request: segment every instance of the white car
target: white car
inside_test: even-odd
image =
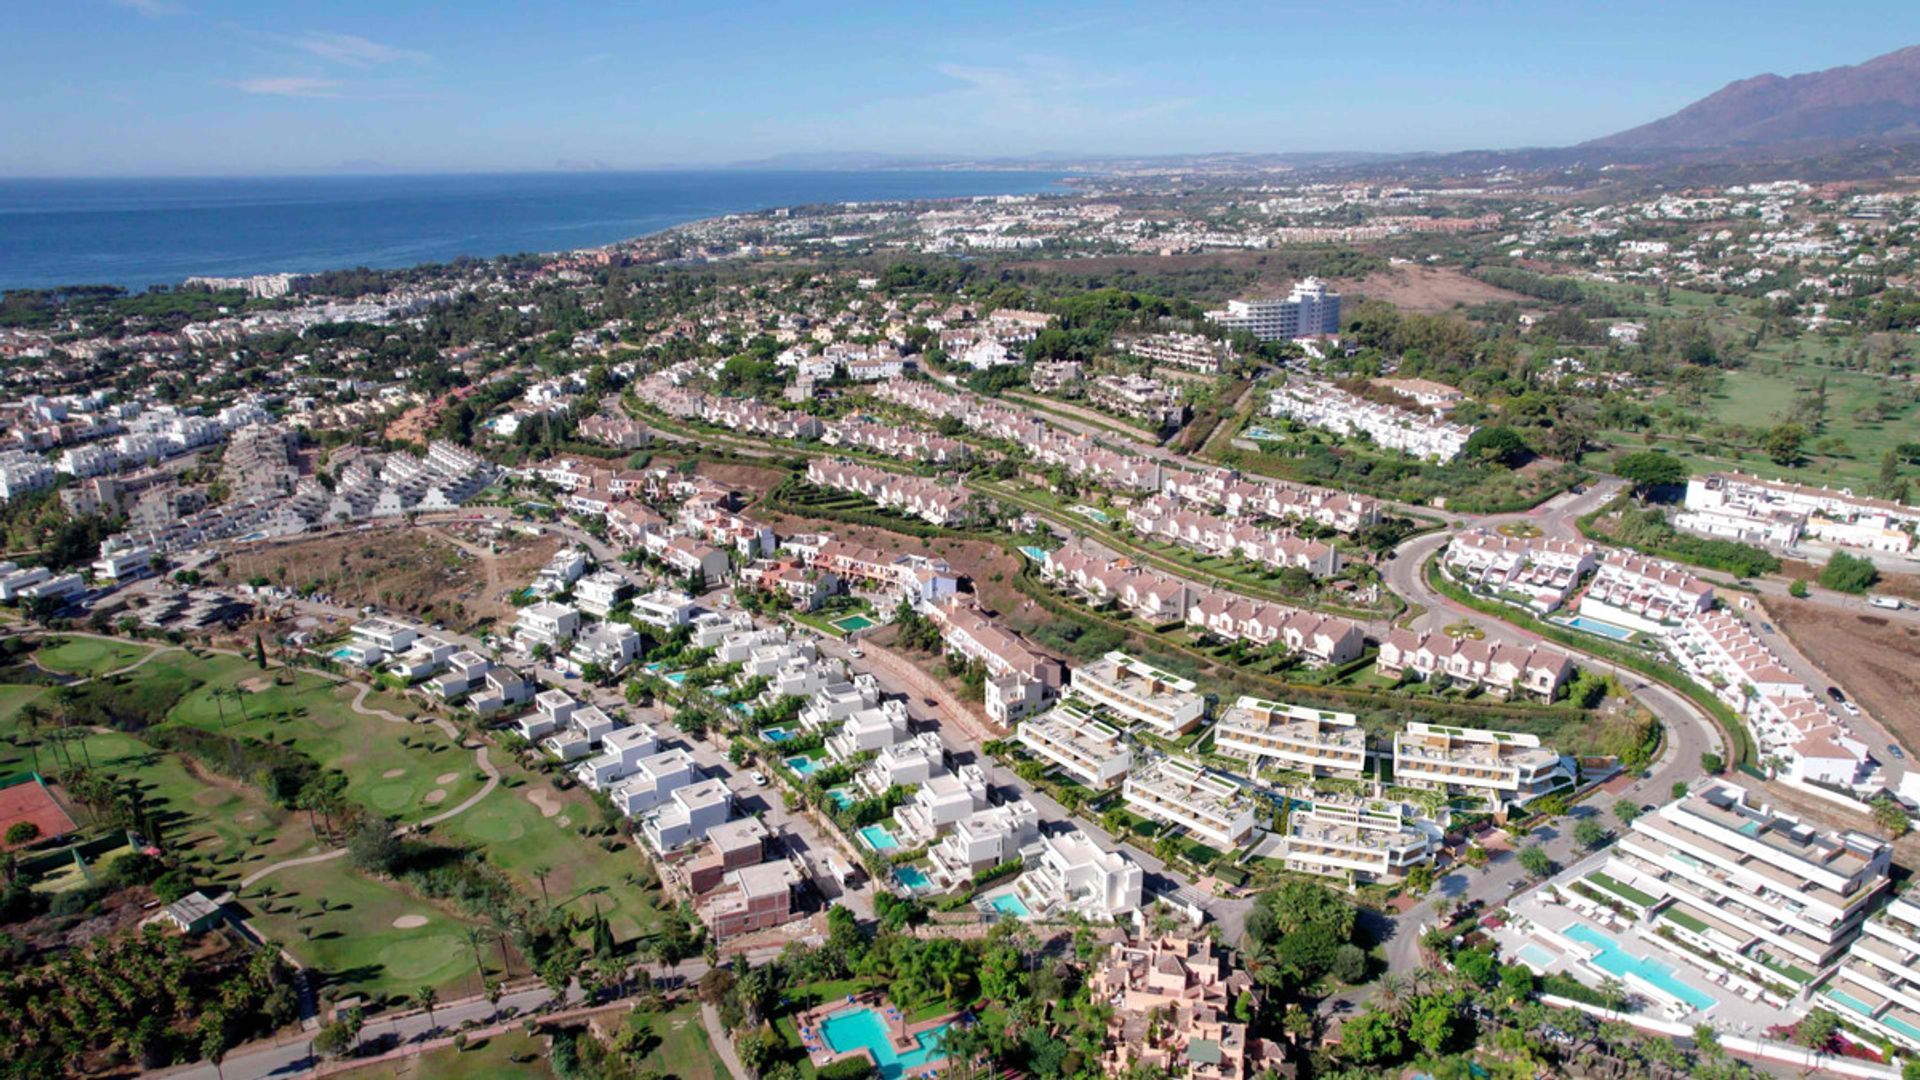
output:
[[[761,771],[754,771],[750,773],[750,778],[753,784],[757,787],[763,787],[767,786],[769,782],[766,776]]]
[[[1857,716],[1861,715],[1861,709],[1853,702],[1849,700],[1839,703],[1842,710],[1850,716]]]
[[[853,647],[848,650],[848,656],[855,659],[864,658],[864,651],[857,647]]]

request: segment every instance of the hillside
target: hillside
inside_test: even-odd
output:
[[[1667,117],[1580,145],[1586,148],[1610,150],[1692,150],[1712,148],[1803,145],[1809,147],[1850,142],[1886,143],[1920,138],[1920,46],[1911,46],[1859,64],[1788,77],[1767,74],[1737,81]]]

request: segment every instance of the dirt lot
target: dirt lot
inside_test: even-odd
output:
[[[1374,273],[1360,279],[1337,280],[1330,283],[1344,295],[1385,300],[1404,310],[1420,312],[1445,312],[1457,306],[1509,301],[1524,305],[1538,306],[1537,302],[1523,295],[1492,286],[1451,268],[1403,265]]]
[[[777,485],[789,475],[788,471],[781,468],[733,462],[721,462],[702,460],[696,466],[697,475],[710,478],[740,490],[744,497],[755,498]]]
[[[1773,620],[1807,658],[1820,667],[1909,748],[1920,748],[1920,711],[1913,703],[1920,700],[1920,630],[1877,615],[1838,610],[1810,603],[1765,598],[1762,602]]]
[[[511,620],[513,609],[504,596],[525,586],[561,545],[556,537],[529,538],[510,532],[490,541],[470,528],[419,527],[342,535],[256,547],[233,555],[224,561],[230,582],[244,582],[259,576],[294,589],[311,584],[344,604],[392,606],[468,629],[490,620]]]
[[[1911,601],[1920,602],[1920,576],[1908,574],[1889,573],[1883,570],[1878,581],[1871,589],[1871,593],[1895,596]],[[1804,580],[1816,585],[1821,567],[1824,563],[1819,564],[1789,559],[1782,562],[1782,573],[1789,578]]]

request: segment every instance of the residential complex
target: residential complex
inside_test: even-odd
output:
[[[1675,526],[1705,535],[1782,548],[1792,547],[1803,538],[1837,548],[1904,555],[1913,551],[1920,526],[1920,507],[1855,495],[1849,490],[1834,490],[1768,480],[1739,473],[1715,473],[1689,478],[1684,511],[1674,517]]]
[[[1514,538],[1485,528],[1457,533],[1448,542],[1443,563],[1452,577],[1474,591],[1513,601],[1544,615],[1564,605],[1582,580],[1599,566],[1598,552],[1594,544],[1546,537]]]
[[[1441,838],[1439,827],[1408,814],[1402,804],[1373,800],[1355,800],[1352,806],[1323,801],[1307,808],[1296,808],[1288,815],[1286,829],[1281,838],[1281,858],[1289,870],[1345,879],[1352,884],[1400,880],[1412,867],[1430,863]]]
[[[1163,737],[1176,738],[1198,727],[1205,718],[1207,703],[1194,682],[1160,670],[1124,653],[1110,652],[1093,663],[1074,670],[1069,688],[1070,695],[1126,723],[1146,726]]]
[[[1654,635],[1669,635],[1690,617],[1713,608],[1714,588],[1671,562],[1647,558],[1615,550],[1607,553],[1579,601],[1580,615]]]
[[[1249,761],[1256,769],[1265,766],[1317,776],[1360,778],[1369,770],[1366,734],[1354,714],[1279,703],[1244,695],[1218,718],[1213,734],[1216,752]]]
[[[1394,739],[1394,782],[1474,798],[1498,812],[1572,785],[1576,777],[1572,762],[1555,751],[1541,746],[1537,735],[1470,729],[1411,721]]]
[[[1464,636],[1456,638],[1440,632],[1423,634],[1397,627],[1381,640],[1375,668],[1383,675],[1413,677],[1424,681],[1439,677],[1467,687],[1478,687],[1502,697],[1525,695],[1550,702],[1574,672],[1574,664],[1566,654],[1540,646],[1511,645]]]
[[[1284,1054],[1276,1043],[1250,1035],[1247,1025],[1232,1019],[1235,1004],[1258,993],[1247,972],[1233,968],[1227,956],[1205,938],[1169,936],[1115,942],[1089,978],[1094,999],[1111,1004],[1102,1069],[1109,1076],[1134,1075],[1139,1070],[1162,1076],[1177,1071],[1200,1080],[1251,1080],[1269,1066],[1283,1064]]]
[[[1180,827],[1203,843],[1223,851],[1235,850],[1252,839],[1257,829],[1253,799],[1237,784],[1208,772],[1198,765],[1178,758],[1168,757],[1132,771],[1123,782],[1123,800],[1127,809],[1165,825]]]
[[[1286,340],[1317,335],[1329,335],[1339,333],[1341,295],[1328,290],[1324,282],[1314,276],[1296,283],[1287,297],[1247,301],[1230,300],[1225,309],[1206,312],[1204,317],[1228,332],[1246,332],[1263,341]]]
[[[1426,414],[1366,399],[1324,382],[1295,378],[1273,390],[1269,406],[1270,415],[1289,418],[1306,426],[1321,428],[1345,436],[1364,435],[1382,449],[1399,451],[1416,458],[1450,462],[1462,452],[1475,429],[1443,418],[1439,413]]]
[[[1920,1052],[1920,906],[1905,896],[1898,896],[1866,922],[1838,967],[1816,993],[1816,999],[1846,1020],[1911,1052]]]
[[[1096,719],[1069,703],[1064,703],[1020,724],[1017,737],[1024,748],[1045,762],[1062,770],[1077,783],[1096,791],[1106,790],[1122,780],[1132,766],[1132,753],[1117,729]]]

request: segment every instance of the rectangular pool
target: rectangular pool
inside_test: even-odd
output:
[[[838,810],[845,810],[857,801],[853,794],[843,787],[839,787],[826,791],[826,796]]]
[[[1704,1011],[1718,1004],[1717,999],[1695,988],[1678,978],[1673,967],[1650,957],[1636,957],[1629,953],[1615,940],[1584,923],[1575,923],[1563,932],[1569,938],[1600,950],[1592,961],[1595,966],[1615,976],[1634,975],[1700,1011]]]
[[[871,1054],[883,1080],[897,1080],[910,1070],[945,1059],[939,1045],[948,1025],[943,1024],[920,1033],[915,1040],[915,1048],[903,1053],[896,1050],[886,1023],[872,1008],[858,1007],[834,1013],[822,1021],[822,1035],[829,1049],[837,1053],[853,1053],[865,1050]]]
[[[1027,557],[1036,562],[1044,563],[1048,554],[1047,550],[1034,546],[1022,546],[1019,550],[1023,552]]]
[[[789,740],[793,735],[783,727],[772,727],[762,730],[760,734],[762,739],[770,743],[778,744]]]
[[[819,766],[813,759],[803,755],[797,755],[783,760],[787,767],[795,773],[803,777],[807,776],[816,771]]]
[[[866,629],[876,625],[874,621],[863,615],[855,614],[833,621],[832,625],[846,632],[851,633]]]
[[[1543,974],[1555,958],[1554,954],[1541,945],[1530,943],[1518,949],[1518,959],[1539,971]]]
[[[1109,515],[1095,507],[1082,504],[1070,507],[1070,511],[1103,525],[1111,522]]]
[[[1635,632],[1630,629],[1585,616],[1577,615],[1564,620],[1564,624],[1572,628],[1621,642],[1629,641]]]
[[[871,848],[877,852],[898,849],[900,844],[897,838],[882,825],[874,824],[861,828],[858,832],[859,837]]]
[[[1024,919],[1031,917],[1031,911],[1017,895],[1009,892],[996,895],[988,902],[988,906],[1000,916]]]

